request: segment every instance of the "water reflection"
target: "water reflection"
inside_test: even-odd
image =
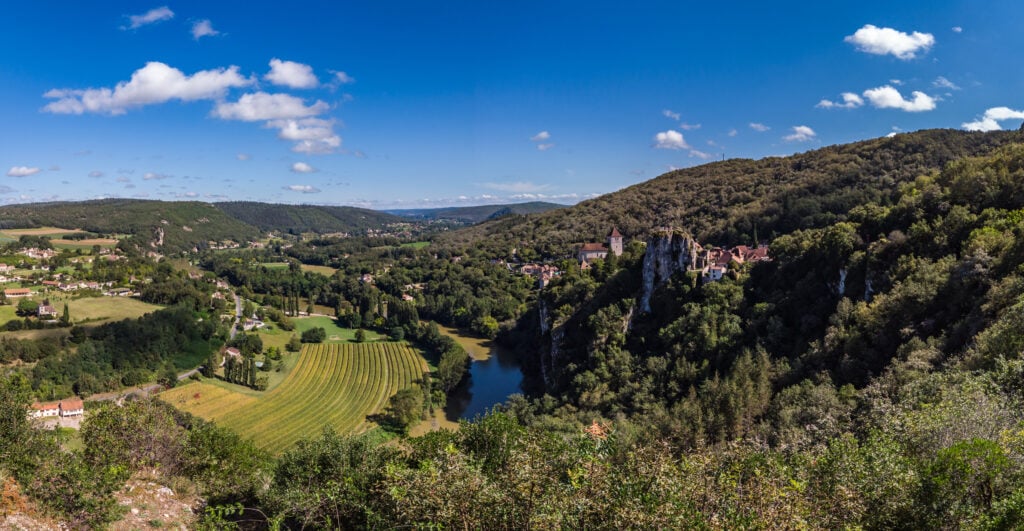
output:
[[[442,332],[454,338],[470,352],[472,360],[470,365],[468,377],[449,395],[445,409],[446,420],[455,421],[461,418],[471,419],[488,411],[495,405],[503,403],[511,394],[520,393],[523,378],[519,363],[514,354],[487,341],[465,336],[453,329],[441,329]]]

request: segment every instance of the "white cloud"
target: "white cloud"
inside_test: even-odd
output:
[[[819,108],[830,109],[834,108],[851,109],[862,106],[864,102],[862,98],[856,94],[848,92],[841,93],[842,103],[834,102],[827,99],[823,99],[815,106]]]
[[[251,155],[246,153],[238,153],[236,156],[237,160],[242,161],[247,161],[251,159]]]
[[[671,130],[657,133],[654,138],[655,142],[653,147],[659,149],[670,149],[674,150],[687,149],[691,148],[686,142],[682,134],[674,130]]]
[[[136,29],[143,26],[166,20],[170,20],[174,17],[174,13],[166,6],[155,8],[141,15],[133,15],[129,16],[129,25],[127,29]]]
[[[911,93],[913,100],[906,100],[897,89],[886,84],[885,86],[867,90],[863,94],[866,99],[875,107],[880,109],[891,108],[899,109],[908,112],[920,112],[933,110],[936,106],[935,99],[920,91],[915,91]]]
[[[148,172],[143,175],[143,180],[162,180],[170,178],[168,175],[151,172]]]
[[[961,90],[961,87],[955,84],[943,76],[939,76],[933,81],[932,85],[938,88],[945,88],[951,90]]]
[[[356,80],[344,71],[330,71],[334,74],[336,83],[343,85],[355,83]]]
[[[308,185],[289,185],[289,186],[282,187],[286,190],[307,194],[312,193],[319,193],[322,191],[314,186]]]
[[[728,131],[727,136],[732,137],[734,137],[738,135],[738,130],[734,128]]]
[[[43,170],[37,167],[18,166],[14,166],[7,172],[7,176],[12,177],[25,177],[33,175],[38,173]]]
[[[689,156],[699,158],[703,160],[707,160],[713,157],[714,155],[708,153],[693,149],[689,150]]]
[[[904,84],[902,80],[893,78],[895,79],[890,79],[890,83],[897,86],[901,86]]]
[[[963,29],[963,28],[959,26],[955,26],[950,29],[955,33],[962,33]]]
[[[764,132],[769,131],[770,127],[766,125],[761,123],[751,122],[748,126],[753,130],[759,132]]]
[[[112,89],[106,88],[78,90],[74,89],[53,89],[45,93],[43,97],[56,100],[43,107],[43,111],[60,114],[73,114],[94,113],[115,115],[124,114],[128,109],[166,102],[175,99],[186,101],[217,99],[223,97],[228,89],[250,85],[254,82],[240,75],[237,66],[199,71],[190,76],[163,63],[154,61],[135,71],[128,82],[120,82]]]
[[[537,144],[537,149],[540,151],[546,151],[550,149],[556,145],[553,143],[540,143],[542,144]]]
[[[88,173],[88,176],[92,178],[99,178],[105,176],[104,172],[97,170],[93,170]]]
[[[816,133],[810,127],[803,125],[792,127],[793,133],[782,138],[786,141],[804,142],[816,139]]]
[[[203,19],[193,23],[191,31],[194,39],[198,41],[201,37],[208,36],[213,36],[220,35],[220,32],[216,30],[212,27],[212,22],[208,19]]]
[[[116,182],[123,183],[130,183],[131,179],[127,177],[121,176],[116,179]]]
[[[878,28],[870,23],[857,30],[853,35],[845,37],[844,41],[855,45],[859,51],[877,55],[883,55],[890,54],[901,60],[909,60],[915,58],[919,52],[925,53],[934,45],[935,39],[933,35],[928,33],[914,32],[910,34],[890,28]]]
[[[552,137],[549,132],[545,130],[538,133],[530,138],[531,141],[536,142],[540,142],[548,140]]]
[[[257,92],[242,95],[237,102],[219,102],[210,114],[221,119],[248,121],[263,121],[304,118],[321,114],[329,109],[328,104],[319,100],[307,107],[301,98],[282,93],[270,94],[263,92]]]
[[[480,185],[485,188],[499,191],[515,193],[534,193],[548,189],[552,186],[548,184],[537,184],[527,181],[519,181],[515,182],[497,183],[492,182],[484,183]]]
[[[1001,130],[1002,128],[998,121],[1014,119],[1024,119],[1024,111],[1019,111],[1011,109],[1007,107],[997,107],[986,110],[982,118],[976,121],[963,123],[962,127],[969,131],[981,131],[985,132],[990,131]]]
[[[680,114],[671,110],[667,109],[662,110],[662,115],[666,117],[676,121],[680,120]]]
[[[278,137],[284,140],[294,141],[293,151],[301,153],[314,154],[322,154],[331,153],[341,146],[342,140],[333,130],[334,121],[315,118],[305,118],[296,120],[275,120],[268,122],[267,126],[279,129]]]
[[[305,64],[289,61],[283,61],[276,58],[272,58],[269,64],[272,69],[263,77],[274,84],[298,89],[307,88],[316,88],[320,83],[314,74],[311,66]]]
[[[685,130],[687,131],[700,129],[702,125],[700,124],[696,124],[680,123],[679,125],[681,129]]]
[[[312,173],[318,170],[305,162],[295,162],[291,167],[291,171],[295,173]]]

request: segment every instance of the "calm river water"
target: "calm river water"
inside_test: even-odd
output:
[[[494,405],[503,403],[510,395],[521,392],[522,375],[518,361],[512,353],[495,345],[491,341],[468,336],[455,329],[440,326],[441,332],[453,338],[466,349],[472,359],[468,377],[448,398],[445,414],[446,420],[454,422],[461,418],[470,419],[491,409]]]

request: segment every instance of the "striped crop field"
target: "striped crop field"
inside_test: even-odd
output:
[[[296,366],[278,386],[264,394],[255,396],[203,382],[184,385],[161,393],[160,398],[175,407],[215,422],[253,440],[258,446],[273,453],[280,453],[302,438],[316,437],[325,425],[333,426],[339,433],[359,433],[374,426],[366,417],[384,410],[390,397],[420,378],[427,367],[419,352],[405,343],[375,342],[359,344],[348,343],[305,345]]]

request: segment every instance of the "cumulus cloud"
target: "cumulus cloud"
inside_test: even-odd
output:
[[[859,51],[877,55],[884,55],[889,54],[901,60],[907,60],[914,59],[918,53],[925,53],[935,44],[935,38],[931,33],[914,32],[910,34],[890,28],[881,28],[868,24],[857,30],[853,35],[845,37],[844,41],[853,44]]]
[[[305,162],[295,162],[291,167],[291,171],[295,173],[312,173],[318,170]]]
[[[152,9],[141,15],[129,15],[129,26],[122,29],[136,29],[143,26],[171,19],[174,17],[174,13],[166,6],[156,8]]]
[[[128,82],[119,82],[114,88],[66,89],[52,89],[42,96],[54,100],[43,107],[43,111],[59,114],[73,114],[94,113],[114,115],[124,114],[128,109],[167,102],[173,99],[184,101],[209,100],[222,98],[230,88],[248,86],[254,82],[239,74],[237,66],[199,71],[190,76],[177,69],[160,62],[154,61],[135,71]]]
[[[93,170],[88,173],[88,176],[92,178],[99,178],[105,176],[104,172],[97,170]]]
[[[302,118],[318,115],[328,110],[328,104],[319,100],[307,107],[301,98],[282,93],[272,94],[261,92],[243,94],[237,102],[219,102],[210,114],[221,119],[247,121],[259,121],[282,120]]]
[[[803,142],[813,140],[815,139],[817,135],[813,129],[804,125],[792,127],[793,133],[782,138],[786,141],[795,142]]]
[[[271,69],[263,78],[274,84],[298,89],[307,88],[314,88],[318,86],[319,82],[313,71],[312,67],[308,65],[291,61],[283,61],[276,58],[272,58],[269,64]]]
[[[682,134],[674,130],[669,130],[667,131],[657,133],[654,138],[655,142],[654,147],[657,149],[669,149],[674,150],[689,149],[690,147],[686,142]]]
[[[888,85],[884,86],[864,91],[863,95],[874,107],[882,109],[889,108],[899,109],[908,112],[916,112],[929,111],[935,109],[937,100],[920,91],[913,91],[911,100],[904,99],[901,93],[895,88]]]
[[[7,176],[12,177],[25,177],[33,175],[38,173],[43,170],[37,167],[17,166],[13,166],[7,171]]]
[[[315,154],[321,154],[332,153],[341,146],[342,140],[334,131],[334,121],[315,118],[307,118],[296,120],[274,120],[267,123],[268,127],[279,129],[278,137],[284,140],[294,141],[293,151],[298,153]]]
[[[1024,119],[1024,111],[1013,110],[1007,107],[997,107],[986,110],[981,118],[973,122],[966,122],[962,124],[963,128],[969,131],[980,131],[985,132],[990,131],[1001,130],[1002,128],[998,121],[1014,119]]]
[[[549,132],[545,130],[538,133],[530,138],[531,141],[536,142],[540,142],[548,140],[552,137]]]
[[[836,102],[827,99],[823,99],[815,106],[819,108],[830,109],[836,108],[847,109],[857,108],[865,104],[862,98],[856,94],[849,92],[841,93],[842,103]]]
[[[193,23],[191,31],[194,39],[197,40],[205,36],[215,36],[221,33],[213,28],[212,23],[209,19],[203,19]]]
[[[933,86],[939,88],[944,88],[956,91],[961,89],[960,87],[943,76],[938,76],[932,83]]]
[[[314,186],[308,185],[291,185],[283,187],[283,189],[295,192],[298,192],[306,194],[313,193],[319,193],[322,191]]]
[[[765,124],[754,122],[749,123],[749,127],[753,130],[757,132],[765,132],[771,128]]]
[[[667,109],[662,110],[662,115],[666,117],[676,121],[680,120],[680,114],[671,110]]]

